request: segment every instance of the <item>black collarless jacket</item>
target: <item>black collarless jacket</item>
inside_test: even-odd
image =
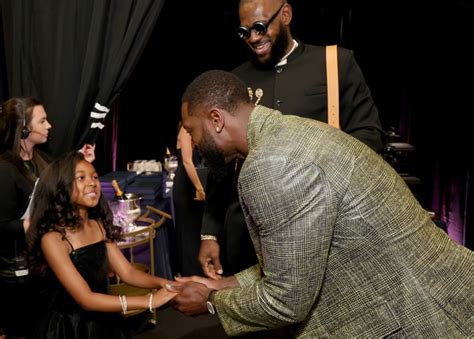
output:
[[[264,92],[258,104],[277,109],[286,115],[295,115],[327,122],[327,90],[326,47],[307,45],[300,42],[298,46],[289,56],[285,65],[276,67],[270,70],[260,70],[250,60],[234,70],[235,74],[246,83],[253,93],[253,102],[257,100],[256,90],[260,89]],[[351,51],[343,48],[338,48],[338,59],[340,122],[342,130],[362,141],[377,152],[382,151],[382,130],[377,109],[362,73]]]

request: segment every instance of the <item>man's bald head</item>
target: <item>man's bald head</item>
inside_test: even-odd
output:
[[[220,70],[212,70],[203,73],[193,80],[184,93],[182,99],[182,103],[186,102],[189,115],[193,114],[197,106],[201,106],[208,109],[215,107],[225,110],[231,114],[235,113],[237,107],[242,103],[250,103],[247,87],[239,78],[232,73]]]

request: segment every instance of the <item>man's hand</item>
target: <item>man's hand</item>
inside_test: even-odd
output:
[[[220,262],[219,256],[220,248],[218,243],[214,240],[202,240],[198,257],[199,262],[205,275],[210,278],[216,280],[221,279],[223,272],[222,266]]]
[[[175,282],[169,285],[174,286],[177,282],[182,284],[190,282],[194,282],[199,283],[205,285],[208,289],[215,290],[219,290],[225,288],[225,285],[223,285],[224,281],[222,280],[215,280],[208,278],[200,276],[194,275],[195,276],[181,277],[175,277],[176,282]]]
[[[211,289],[208,288],[203,284],[191,281],[183,284],[177,285],[168,285],[167,287],[168,291],[180,293],[170,301],[170,305],[177,310],[188,316],[197,315],[202,314],[207,312],[207,307],[206,303],[208,299]]]

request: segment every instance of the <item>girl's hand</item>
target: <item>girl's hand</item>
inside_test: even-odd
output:
[[[153,308],[157,308],[165,304],[177,295],[177,293],[168,291],[166,288],[162,288],[157,291],[158,292],[153,293],[152,304]]]

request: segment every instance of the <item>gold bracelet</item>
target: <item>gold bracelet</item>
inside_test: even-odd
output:
[[[201,233],[200,239],[201,237],[201,241],[206,240],[210,240],[217,241],[217,237],[213,235],[202,235]]]

